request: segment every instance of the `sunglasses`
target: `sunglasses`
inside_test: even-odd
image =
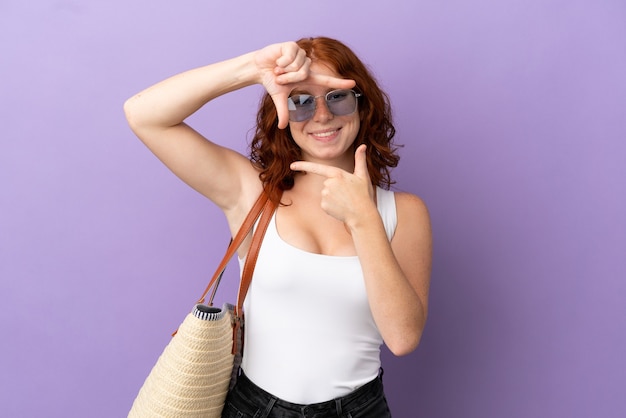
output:
[[[288,97],[289,121],[301,122],[312,118],[316,110],[317,99],[323,97],[329,111],[336,116],[343,116],[351,114],[355,112],[357,108],[357,98],[363,95],[352,90],[341,89],[331,91],[321,96],[315,96],[307,94],[296,94]]]

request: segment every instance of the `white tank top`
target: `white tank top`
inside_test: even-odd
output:
[[[348,394],[377,376],[380,368],[380,346],[383,342],[372,316],[366,294],[361,267],[357,256],[330,256],[311,253],[296,248],[283,241],[278,234],[274,215],[263,240],[250,288],[244,303],[245,321],[245,338],[242,368],[251,381],[266,391],[289,402],[303,404],[322,402]],[[394,192],[377,188],[377,203],[389,240],[393,237],[397,221]]]

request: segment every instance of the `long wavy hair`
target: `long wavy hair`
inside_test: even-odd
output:
[[[363,95],[359,99],[358,109],[360,120],[360,128],[353,146],[355,151],[360,144],[367,143],[367,165],[372,184],[388,189],[394,182],[391,178],[390,169],[397,166],[399,158],[396,152],[398,147],[392,142],[396,131],[393,125],[390,102],[386,93],[381,90],[372,74],[350,48],[338,41],[327,37],[302,38],[297,43],[313,62],[321,62],[333,69],[343,78],[356,80],[355,90]],[[301,159],[301,151],[293,139],[289,128],[279,129],[276,109],[270,96],[266,92],[261,99],[255,132],[250,145],[250,160],[260,171],[260,178],[264,185],[264,189],[273,201],[278,201],[281,192],[293,188],[295,172],[290,169],[291,162]]]

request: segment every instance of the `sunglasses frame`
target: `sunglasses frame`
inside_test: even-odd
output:
[[[313,99],[313,108],[310,116],[304,119],[299,120],[295,120],[291,118],[291,109],[289,112],[290,116],[289,120],[293,122],[303,122],[311,119],[314,115],[317,109],[317,99],[324,98],[326,106],[330,112],[335,116],[346,116],[351,114],[355,112],[358,108],[358,98],[363,96],[363,94],[359,93],[352,89],[336,89],[323,94],[325,95],[314,96],[304,93],[298,93],[292,96],[291,95],[287,98],[295,105],[295,104],[291,99],[293,96],[306,95]],[[338,115],[333,112],[330,108],[327,97],[332,93],[341,92],[345,92],[350,92],[354,96],[355,102],[355,106],[354,110],[349,113]]]

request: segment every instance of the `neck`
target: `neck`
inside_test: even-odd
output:
[[[311,173],[297,173],[294,179],[294,188],[301,190],[314,191],[316,193],[324,188],[324,182],[326,179],[326,177],[319,175]]]
[[[303,160],[327,166],[337,167],[350,173],[354,172],[355,163],[354,158],[354,152],[352,149],[341,156],[332,159],[316,158],[312,156],[308,155],[303,155]]]

